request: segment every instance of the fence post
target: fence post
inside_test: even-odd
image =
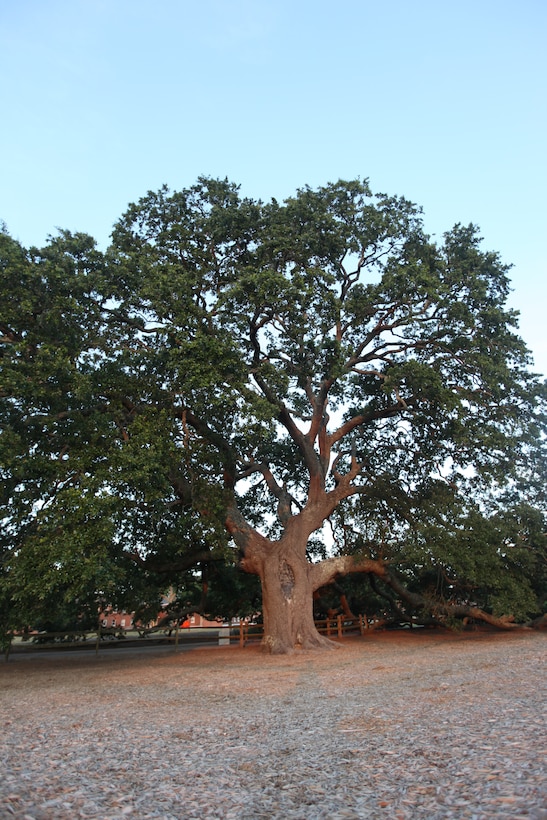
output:
[[[240,647],[243,648],[245,644],[244,639],[244,625],[242,621],[240,619],[239,629],[240,627]]]
[[[100,620],[98,626],[97,630],[96,649],[96,656],[98,655],[100,642],[101,634],[101,623]]]
[[[5,658],[6,664],[10,655],[12,643],[14,637],[13,633],[6,633],[2,639],[2,643],[4,651]]]
[[[342,636],[342,616],[338,614],[337,619],[337,629],[338,637],[341,638]]]

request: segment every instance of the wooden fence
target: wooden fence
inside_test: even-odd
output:
[[[123,628],[98,626],[97,630],[20,633],[15,633],[5,644],[5,656],[7,661],[12,648],[21,650],[94,648],[97,655],[101,648],[116,646],[142,646],[146,644],[173,644],[176,650],[181,643],[214,642],[222,646],[237,642],[241,648],[264,638],[263,625],[241,622],[236,625],[221,625],[213,627],[193,627],[165,626],[146,628],[135,627],[129,630]],[[340,615],[333,618],[314,621],[319,632],[329,637],[340,638],[349,633],[364,635],[365,631],[378,625],[363,616],[353,619]]]
[[[58,631],[50,631],[15,633],[5,642],[5,655],[7,660],[12,649],[32,650],[94,648],[97,655],[101,648],[128,646],[171,644],[178,647],[181,636],[187,641],[216,642],[221,629],[226,627],[200,627],[182,628],[177,625],[145,628],[146,627],[135,627],[128,629],[117,627],[104,627],[100,625],[95,630]]]
[[[334,618],[322,620],[315,620],[315,626],[319,632],[328,636],[342,638],[344,634],[353,633],[357,633],[363,635],[367,629],[373,628],[374,624],[368,620],[366,616],[361,615],[354,619],[348,618],[342,615],[339,615]],[[260,640],[265,636],[261,625],[248,624],[241,622],[238,627],[231,627],[231,631],[230,640],[239,640],[239,644],[242,648],[248,643],[253,641]],[[236,634],[233,633],[237,630]]]

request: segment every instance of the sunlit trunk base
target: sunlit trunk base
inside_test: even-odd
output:
[[[313,592],[309,574],[309,563],[293,552],[286,550],[266,558],[261,577],[262,585],[264,629],[263,649],[270,654],[287,654],[299,649],[304,650],[331,649],[338,647],[334,642],[319,634],[315,626],[313,615]]]

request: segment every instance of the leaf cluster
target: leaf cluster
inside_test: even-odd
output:
[[[275,539],[282,536],[288,519],[328,496],[337,528],[336,548],[386,557],[420,580],[429,569],[476,592],[487,578],[488,605],[494,610],[520,598],[520,612],[530,611],[534,572],[520,546],[503,553],[500,524],[504,500],[542,510],[545,500],[545,388],[531,372],[529,352],[518,334],[517,315],[507,307],[508,269],[494,252],[484,251],[476,227],[457,225],[436,245],[425,233],[419,208],[403,198],[372,193],[367,180],[341,181],[316,189],[304,188],[283,203],[248,200],[231,181],[201,178],[187,190],[150,192],[127,210],[114,227],[111,246],[102,254],[90,236],[62,231],[41,249],[26,249],[5,233],[0,234],[0,509],[3,588],[25,619],[31,620],[34,602],[157,599],[158,590],[197,564],[222,561],[234,547],[226,532],[227,514],[236,507],[249,526]],[[310,554],[325,555],[328,547],[310,545]]]

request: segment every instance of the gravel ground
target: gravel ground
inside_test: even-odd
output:
[[[545,688],[546,634],[523,632],[504,634],[448,634],[416,630],[399,633],[370,633],[363,638],[345,639],[338,651],[274,658],[262,655],[256,647],[205,648],[175,653],[148,649],[139,654],[77,652],[57,657],[21,655],[0,663],[0,817],[45,820],[160,818],[167,820],[294,818],[301,820],[449,818],[484,820],[491,818],[547,820]]]

